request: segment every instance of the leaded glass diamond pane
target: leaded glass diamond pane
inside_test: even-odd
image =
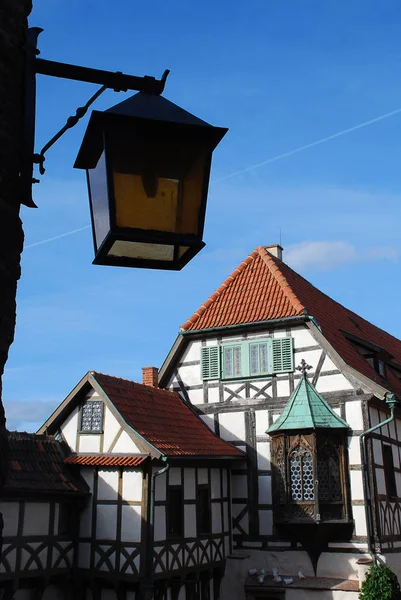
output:
[[[86,401],[82,407],[82,411],[81,430],[85,432],[102,432],[103,416],[103,401]]]
[[[291,496],[293,501],[311,501],[315,499],[314,488],[314,483],[313,462],[311,454],[301,446],[299,446],[292,453],[290,459]]]

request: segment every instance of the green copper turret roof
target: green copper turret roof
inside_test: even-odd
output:
[[[349,428],[348,424],[338,416],[308,380],[305,373],[301,379],[297,387],[292,394],[282,413],[275,423],[270,426],[266,433],[270,434],[274,432],[281,431],[312,429],[319,429],[323,428],[332,429]]]

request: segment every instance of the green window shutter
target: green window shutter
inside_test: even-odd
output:
[[[203,380],[208,379],[218,379],[220,376],[220,355],[218,346],[211,346],[207,347],[203,347],[201,350],[201,377]]]
[[[278,338],[276,339],[272,339],[272,352],[271,361],[272,373],[288,372],[293,370],[293,342],[292,338]]]

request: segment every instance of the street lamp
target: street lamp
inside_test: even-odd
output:
[[[27,80],[25,164],[21,171],[22,202],[29,206],[35,206],[31,198],[32,175],[32,160],[40,165],[40,172],[44,173],[45,152],[69,128],[75,125],[95,99],[108,87],[117,91],[132,89],[140,92],[104,112],[93,111],[74,167],[86,169],[95,253],[94,264],[179,270],[204,247],[203,234],[212,152],[228,130],[224,128],[214,127],[160,96],[163,91],[168,72],[159,80],[149,77],[142,78],[53,62],[36,58],[36,46],[39,28],[29,30],[26,74]],[[68,120],[66,126],[37,154],[33,154],[35,95],[35,73],[103,84],[102,88]]]

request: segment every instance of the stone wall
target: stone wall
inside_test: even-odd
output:
[[[20,276],[20,256],[22,251],[24,237],[19,212],[20,207],[19,200],[18,182],[20,158],[20,148],[23,102],[24,52],[27,24],[27,19],[32,7],[31,0],[1,0],[0,7],[0,174],[0,486],[4,480],[6,460],[5,416],[2,401],[2,377],[10,346],[14,338],[16,315],[16,297],[17,283]]]

